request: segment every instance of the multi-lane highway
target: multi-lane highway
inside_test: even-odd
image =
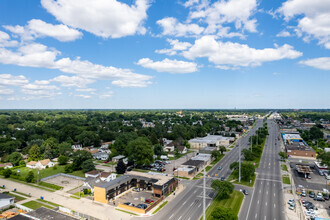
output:
[[[284,214],[283,197],[282,184],[280,163],[280,159],[278,153],[280,150],[280,144],[278,140],[279,133],[278,128],[276,124],[272,119],[267,120],[269,136],[267,138],[262,157],[260,161],[260,165],[256,172],[258,173],[257,176],[252,197],[249,203],[245,201],[242,207],[239,219],[250,220],[258,219],[267,220],[280,220],[285,219]]]
[[[202,187],[203,181],[202,179],[195,181],[186,181],[186,189],[181,193],[172,201],[167,204],[162,210],[155,215],[147,219],[168,220],[198,220],[203,213],[203,191]],[[228,177],[231,171],[229,167],[232,162],[238,161],[239,151],[238,147],[234,147],[231,151],[226,154],[222,160],[215,165],[206,175],[213,177],[217,174],[218,179],[223,176]],[[257,121],[256,126],[250,130],[246,136],[240,139],[240,144],[242,149],[249,147],[249,140],[250,136],[255,134],[255,132],[258,128],[262,126],[262,121],[261,119]],[[208,188],[206,191],[206,207],[210,204],[214,195],[213,191],[210,187],[212,181],[211,177],[206,180],[206,184]],[[221,170],[217,170],[219,166],[223,166]]]

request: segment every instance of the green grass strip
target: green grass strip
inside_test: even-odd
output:
[[[162,203],[152,214],[155,214],[156,213],[168,203],[168,201],[166,201]]]
[[[25,203],[21,204],[24,206],[25,206],[34,210],[37,209],[41,207],[45,207],[51,209],[53,209],[53,207],[40,203],[36,201],[30,201]]]
[[[49,204],[56,207],[60,207],[61,205],[48,201],[40,199],[37,199],[38,201]]]

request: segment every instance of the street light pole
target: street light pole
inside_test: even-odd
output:
[[[238,146],[239,144],[238,148],[239,146],[239,184],[241,181],[241,150],[240,141],[238,141]]]
[[[206,183],[205,179],[206,181],[206,175],[205,168],[204,166],[203,177],[204,175],[203,182],[203,220],[207,219],[206,218],[205,214],[206,202]]]

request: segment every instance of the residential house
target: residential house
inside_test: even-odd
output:
[[[183,146],[178,146],[177,149],[180,154],[184,154],[187,153],[187,147]]]
[[[83,148],[82,145],[72,145],[72,149],[75,151],[84,149]]]
[[[3,169],[11,168],[14,166],[10,163],[3,163],[5,164],[0,164],[0,168],[5,168]]]
[[[6,194],[0,193],[0,207],[1,211],[3,209],[5,209],[14,204],[14,197],[10,196]]]
[[[119,156],[116,156],[112,158],[112,162],[118,162],[119,160],[123,160],[123,161],[126,165],[128,162],[128,160],[125,156],[121,155],[117,155]]]
[[[35,161],[31,161],[27,163],[26,166],[27,167],[31,169],[36,169],[37,167],[36,168],[37,162]]]
[[[88,177],[95,178],[99,177],[100,175],[100,171],[94,170],[86,173],[85,172],[85,177],[88,178]]]
[[[33,161],[31,161],[26,164],[26,168],[27,167],[31,169],[44,169],[48,167],[53,167],[55,164],[54,163],[49,160],[51,159],[44,159],[46,160],[37,161],[39,162]]]
[[[106,152],[96,152],[98,153],[93,153],[92,155],[94,159],[101,160],[105,161],[108,160],[109,156]]]
[[[117,174],[108,172],[101,172],[100,177],[101,180],[104,181],[108,182],[113,180],[116,179]]]
[[[166,145],[163,146],[163,151],[166,152],[173,152],[175,149],[174,142],[172,141]]]

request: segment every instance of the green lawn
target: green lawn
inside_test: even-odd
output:
[[[289,176],[287,176],[283,175],[282,178],[283,183],[286,184],[290,184],[290,180]]]
[[[28,202],[22,204],[22,205],[35,210],[36,209],[37,209],[43,206],[44,207],[51,209],[53,209],[53,207],[40,203],[36,201],[30,201]]]
[[[156,213],[168,203],[168,201],[166,201],[162,203],[152,214],[155,214]]]
[[[255,182],[256,176],[255,174],[253,177],[251,183],[249,182],[251,181],[246,181],[241,179],[241,180],[240,184],[238,181],[238,177],[237,179],[233,174],[233,172],[228,178],[227,180],[235,184],[244,185],[249,187],[253,187]],[[233,180],[235,181],[232,181]]]
[[[282,164],[281,167],[283,171],[288,171],[287,166],[284,164]]]
[[[87,196],[88,196],[90,195],[86,195],[82,192],[81,191],[79,196],[79,192],[77,192],[73,194],[74,196],[83,198]]]
[[[222,206],[227,208],[231,208],[236,215],[238,215],[240,209],[244,196],[241,192],[237,191],[234,191],[230,196],[228,199],[220,199],[217,197],[215,198],[207,209],[206,212],[206,219],[211,219],[211,214],[213,210],[217,207]]]
[[[197,180],[203,177],[203,173],[201,172],[197,174],[193,179],[193,180]]]
[[[37,200],[51,205],[57,207],[61,206],[61,205],[48,201],[40,199],[37,199]]]
[[[16,191],[12,191],[18,194],[22,195],[26,197],[32,197],[30,195]]]
[[[63,189],[63,187],[53,184],[45,182],[39,182],[39,185],[44,186],[48,188],[55,189],[53,190],[58,190]]]
[[[15,202],[21,201],[27,199],[25,198],[9,192],[3,192],[3,193],[8,195],[11,196],[15,197]]]
[[[56,165],[56,166],[55,170],[54,167],[47,168],[39,171],[39,179],[41,179],[50,176],[60,173],[64,173],[65,165]],[[28,172],[33,171],[36,180],[37,176],[37,169],[30,169],[26,167],[24,167],[20,168],[14,169],[11,171],[16,172],[19,170],[20,170],[20,176],[24,177],[27,176]],[[82,177],[85,177],[83,172],[81,170],[79,171],[75,171],[72,173],[68,173],[71,175]]]
[[[211,165],[214,165],[220,161],[224,156],[224,154],[221,154],[219,157],[211,162]]]
[[[207,166],[205,169],[206,173],[207,172],[213,167],[211,166]]]

